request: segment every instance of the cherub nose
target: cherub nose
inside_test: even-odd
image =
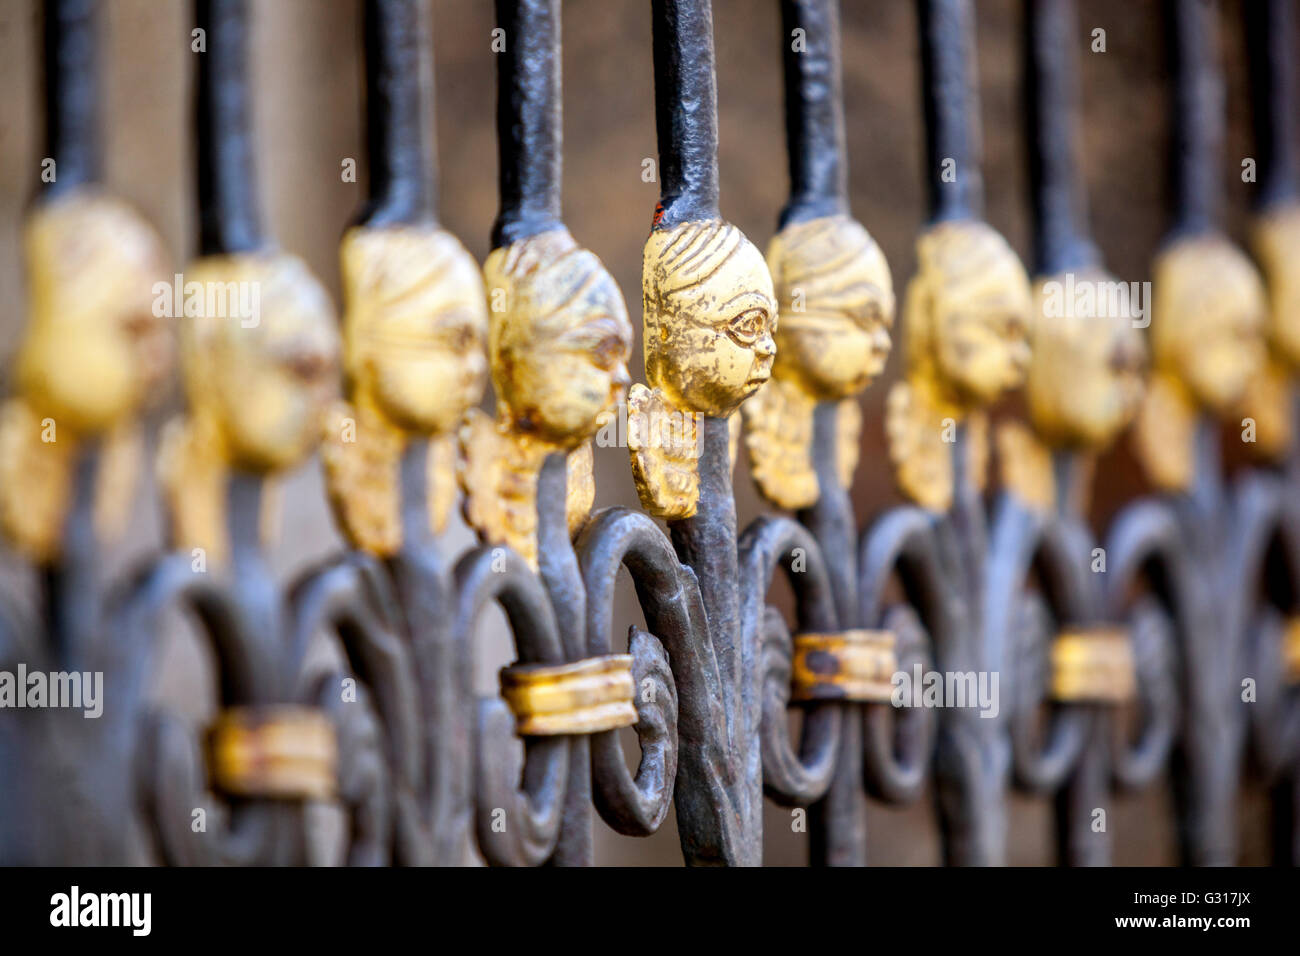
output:
[[[757,356],[765,358],[773,358],[777,352],[775,340],[770,333],[765,333],[756,343],[754,349]]]
[[[1032,351],[1028,342],[1023,339],[1014,343],[1011,347],[1011,353],[1012,363],[1014,367],[1019,374],[1025,373],[1028,369],[1032,358]]]
[[[612,372],[613,385],[617,388],[625,392],[630,388],[631,382],[630,373],[625,363],[620,362]]]

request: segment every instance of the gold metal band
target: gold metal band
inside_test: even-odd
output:
[[[320,710],[291,705],[227,709],[219,716],[209,734],[210,770],[214,786],[227,794],[252,797],[327,799],[333,796],[336,788],[337,744],[333,725]]]
[[[638,718],[634,703],[635,685],[631,671],[632,657],[624,654],[602,656],[562,665],[518,665],[503,669],[500,676],[503,697],[516,717],[518,734],[526,736],[545,736],[595,733],[635,724]]]
[[[795,636],[792,669],[792,700],[799,701],[839,699],[857,701],[886,702],[891,699],[892,677],[897,670],[896,639],[892,631],[855,629],[834,633],[802,633]]]
[[[1056,700],[1122,702],[1132,699],[1136,692],[1136,678],[1134,656],[1128,633],[1122,628],[1100,626],[1067,630],[1058,635],[1051,648],[1052,682],[1052,695]]]
[[[1285,675],[1287,684],[1300,684],[1300,616],[1291,616],[1287,620],[1283,643],[1282,656]]]

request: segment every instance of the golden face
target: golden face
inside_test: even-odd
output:
[[[1293,369],[1300,369],[1300,203],[1292,203],[1265,216],[1258,222],[1254,231],[1254,247],[1266,280],[1269,303],[1268,336],[1274,355]]]
[[[494,386],[512,428],[562,447],[574,447],[594,434],[602,414],[615,408],[625,395],[630,379],[627,364],[631,349],[632,331],[623,297],[612,277],[593,253],[579,247],[566,230],[557,229],[529,237],[493,251],[483,267],[487,296],[491,309],[489,345]]]
[[[772,373],[779,379],[795,383],[819,401],[836,401],[859,393],[882,371],[890,351],[895,302],[890,271],[880,248],[860,224],[847,216],[834,216],[789,225],[771,240],[767,257],[781,320],[775,338],[777,350]]]
[[[454,429],[465,412],[480,401],[487,376],[486,346],[488,323],[482,279],[477,264],[456,238],[442,229],[417,227],[357,228],[346,233],[340,250],[346,307],[344,316],[345,366],[356,398],[368,401],[399,428],[424,434],[445,434]]]
[[[733,226],[720,221],[684,223],[671,229],[653,231],[644,248],[643,287],[646,374],[650,387],[661,389],[675,406],[710,416],[726,417],[769,379],[776,350],[776,302],[770,273],[759,251]]]
[[[166,381],[172,364],[171,331],[166,314],[155,316],[155,283],[172,284],[161,245],[153,231],[125,203],[89,193],[40,204],[27,225],[25,237],[29,291],[29,321],[18,358],[20,387],[36,412],[76,431],[104,431],[133,412]]]
[[[1199,404],[1217,413],[1227,413],[1241,397],[1251,376],[1259,370],[1265,358],[1265,301],[1263,283],[1251,262],[1222,236],[1210,235],[1178,240],[1162,251],[1154,263],[1152,337],[1153,354],[1157,368],[1178,378]]]
[[[261,473],[290,467],[309,455],[319,435],[324,409],[336,390],[339,347],[334,315],[327,293],[299,258],[279,253],[214,256],[199,260],[185,277],[206,289],[236,289],[256,305],[251,314],[188,314],[183,324],[182,347],[187,392],[193,413],[214,421],[232,465]]]
[[[1014,251],[994,229],[978,220],[939,223],[922,235],[918,243],[918,272],[909,285],[906,317],[909,340],[909,363],[913,371],[932,378],[945,398],[963,407],[981,407],[995,400],[1002,392],[1021,386],[1029,364],[1028,323],[1032,300],[1026,273]]]
[[[1026,382],[1026,395],[1035,429],[1051,444],[1099,449],[1114,439],[1131,421],[1140,403],[1147,359],[1144,341],[1134,322],[1135,315],[1130,302],[1119,302],[1120,308],[1111,309],[1107,295],[1096,295],[1090,314],[1083,314],[1072,302],[1063,310],[1059,291],[1066,286],[1066,276],[1054,276],[1038,283],[1035,289],[1032,337],[1032,358]],[[1092,282],[1102,289],[1114,279],[1100,270],[1083,270],[1074,274],[1073,283]]]

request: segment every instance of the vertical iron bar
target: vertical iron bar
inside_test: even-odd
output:
[[[1077,17],[1073,0],[1029,0],[1027,6],[1025,83],[1029,149],[1029,169],[1035,226],[1035,273],[1043,276],[1097,264],[1097,253],[1088,234],[1085,186],[1076,164],[1077,86]]]
[[[683,222],[719,219],[719,193],[717,159],[716,91],[711,4],[705,0],[653,0],[652,23],[657,135],[660,155],[661,196],[655,222],[666,229]]]
[[[848,212],[847,174],[839,42],[839,9],[837,0],[781,0],[783,45],[786,134],[791,184],[790,196],[777,226]],[[802,30],[803,49],[796,50],[792,38],[795,30]]]
[[[1252,114],[1258,165],[1258,189],[1255,206],[1261,211],[1295,200],[1300,193],[1300,160],[1297,156],[1297,111],[1300,107],[1296,87],[1295,49],[1297,25],[1293,0],[1255,0],[1245,4],[1252,101]]]
[[[100,175],[100,132],[98,126],[98,51],[96,39],[97,0],[45,0],[43,20],[46,157],[55,160],[54,180],[46,184],[45,191],[50,194],[94,182]]]
[[[501,207],[491,235],[496,248],[562,227],[562,126],[561,15],[559,0],[496,0],[497,23],[505,32],[506,51],[498,56],[498,91],[497,114]],[[570,538],[566,510],[568,478],[566,453],[548,454],[537,480],[537,538],[538,570],[555,613],[566,661],[578,661],[586,656],[586,597],[581,571]],[[582,733],[569,737],[570,752],[559,838],[548,864],[564,866],[592,865],[593,853],[590,738]]]
[[[200,255],[254,251],[266,247],[268,240],[263,228],[252,141],[251,110],[247,57],[248,35],[246,0],[195,0],[196,23],[206,37],[206,52],[200,55],[196,91],[198,186],[200,221]]]
[[[1221,178],[1218,165],[1222,158],[1224,101],[1223,79],[1217,56],[1217,4],[1212,0],[1166,0],[1169,60],[1174,89],[1172,100],[1172,143],[1170,176],[1174,212],[1173,231],[1180,234],[1205,231],[1213,226],[1221,205]]]
[[[930,218],[932,222],[981,217],[983,205],[980,134],[978,120],[978,90],[974,54],[974,18],[970,0],[917,0],[921,49],[922,85],[926,132],[926,179],[929,189]]]
[[[838,405],[833,402],[820,402],[813,412],[813,463],[819,483],[819,498],[811,508],[798,512],[798,519],[812,532],[825,558],[839,624],[842,629],[864,626],[858,610],[857,522],[847,488],[841,484],[837,459]],[[841,703],[843,714],[835,774],[825,797],[810,807],[810,863],[821,866],[862,866],[867,864],[866,797],[864,787],[863,748],[863,704]]]
[[[368,201],[359,220],[369,226],[428,223],[436,221],[437,171],[432,123],[433,93],[431,43],[426,4],[420,0],[366,0],[364,14],[367,150],[369,169]]]
[[[506,51],[497,57],[498,87],[497,110],[498,145],[500,158],[499,185],[501,208],[491,234],[494,248],[561,226],[562,140],[560,50],[560,12],[558,0],[496,0],[497,23],[505,32]]]

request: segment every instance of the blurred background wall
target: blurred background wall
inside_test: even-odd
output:
[[[338,298],[337,241],[364,194],[359,0],[251,0],[260,181],[270,223],[284,246],[304,258]],[[564,0],[565,218],[574,236],[601,256],[621,285],[638,329],[641,254],[659,185],[642,179],[643,159],[655,157],[649,3],[644,0]],[[1079,3],[1083,162],[1096,237],[1111,270],[1122,280],[1144,280],[1165,224],[1166,71],[1157,0],[1089,0]],[[107,186],[136,204],[159,229],[179,269],[195,249],[191,104],[195,54],[190,52],[191,6],[182,0],[104,0],[102,65]],[[913,242],[924,215],[917,33],[911,0],[842,0],[844,86],[853,212],[881,242],[900,292],[915,266]],[[787,188],[780,59],[782,39],[777,0],[714,0],[723,213],[762,248],[770,237]],[[495,68],[489,44],[494,18],[490,0],[433,0],[442,222],[482,261],[496,209]],[[5,0],[0,5],[0,317],[0,350],[6,364],[25,316],[19,235],[24,211],[38,188],[42,153],[39,6],[37,0]],[[1020,99],[1022,8],[1021,0],[976,0],[987,217],[1028,261],[1030,228]],[[1222,36],[1229,122],[1223,168],[1229,233],[1241,240],[1253,186],[1240,181],[1240,159],[1251,154],[1240,0],[1224,0]],[[275,567],[286,577],[340,545],[326,509],[317,463],[313,461],[287,480]],[[1142,796],[1118,796],[1109,817],[1120,864],[1173,862],[1174,842],[1167,785]],[[908,809],[872,808],[872,858],[879,863],[936,864],[940,851],[932,807],[925,801]],[[886,388],[900,368],[897,343],[887,374],[863,396],[867,427],[853,498],[864,520],[898,501],[888,475],[879,420]],[[158,693],[191,705],[211,697],[205,658],[181,628],[167,654]],[[1046,801],[1013,797],[1011,862],[1051,863],[1051,807]],[[599,863],[674,863],[680,861],[672,820],[649,841],[618,837],[597,821]],[[1131,459],[1120,446],[1098,468],[1096,519],[1104,522],[1119,504],[1143,490]],[[624,450],[597,448],[598,506],[636,503]],[[774,865],[806,862],[806,836],[792,832],[789,811],[768,807],[765,858]],[[117,560],[124,565],[159,546],[161,526],[153,490],[142,489],[133,531]],[[511,655],[498,620],[485,623],[479,678],[485,692]],[[1241,806],[1246,861],[1264,860],[1265,804],[1252,790]],[[742,462],[736,480],[741,526],[761,511]],[[21,591],[31,584],[16,558],[5,557],[7,582]],[[341,164],[352,157],[361,169],[357,184],[341,181]],[[448,547],[459,551],[472,540],[463,527],[452,532]],[[1093,29],[1105,30],[1105,53],[1089,50]],[[638,340],[631,371],[643,381]]]

